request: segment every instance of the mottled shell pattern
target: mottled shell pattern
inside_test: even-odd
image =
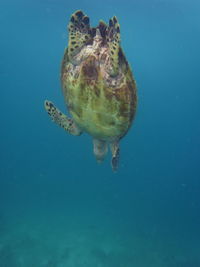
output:
[[[61,78],[64,96],[69,110],[74,120],[81,130],[88,133],[95,138],[107,141],[112,141],[120,138],[125,135],[131,125],[135,113],[137,100],[136,93],[136,85],[131,72],[129,65],[126,60],[123,52],[120,46],[120,41],[119,26],[116,17],[110,20],[109,27],[102,20],[96,28],[90,28],[89,23],[89,18],[79,11],[72,15],[69,25],[69,47],[66,49],[62,65]],[[115,52],[117,49],[117,55]]]

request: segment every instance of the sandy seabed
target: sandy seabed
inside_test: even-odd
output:
[[[194,248],[188,249],[188,245],[185,245],[178,240],[166,234],[160,235],[159,231],[155,228],[150,231],[142,232],[134,226],[130,232],[130,224],[123,225],[113,221],[102,224],[99,220],[91,222],[87,216],[80,215],[80,216],[71,215],[67,217],[57,213],[54,218],[43,214],[39,214],[35,213],[34,216],[21,217],[17,219],[6,219],[1,218],[0,225],[0,266],[3,267],[135,267],[200,267],[200,258],[198,248],[194,243]]]

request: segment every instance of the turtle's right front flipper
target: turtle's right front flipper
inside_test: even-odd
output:
[[[120,27],[117,19],[115,15],[114,17],[109,20],[109,25],[107,29],[107,40],[111,62],[112,70],[110,74],[112,75],[110,76],[117,76],[119,72],[119,59],[120,41]]]
[[[71,134],[74,135],[78,136],[79,135],[82,133],[80,129],[78,127],[74,122],[73,120],[69,118],[59,110],[59,109],[55,107],[53,103],[47,100],[45,100],[44,105],[47,112],[53,121],[60,126],[65,130]]]

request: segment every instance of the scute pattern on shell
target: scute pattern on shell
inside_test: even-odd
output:
[[[116,51],[117,43],[119,39],[119,24],[115,16],[110,21],[108,26],[101,20],[95,31],[96,34],[89,43],[85,43],[76,52],[70,61],[71,55],[69,49],[66,50],[63,61],[62,68],[61,78],[64,96],[70,113],[80,129],[88,133],[93,137],[108,141],[122,138],[126,133],[130,127],[136,110],[137,101],[136,88],[136,84],[129,66],[121,47],[119,45],[117,55],[118,71],[117,75],[113,77],[113,59],[114,61],[113,51]],[[88,19],[86,25],[80,26],[86,16],[78,10],[72,17],[68,28],[75,24],[73,31],[77,31],[76,35],[82,37],[86,32],[91,36],[91,28],[88,28],[89,22]],[[112,39],[113,35],[115,39],[114,38],[112,47]]]

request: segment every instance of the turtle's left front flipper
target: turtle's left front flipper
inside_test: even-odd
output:
[[[47,112],[53,121],[60,126],[65,130],[71,134],[74,135],[78,136],[79,135],[82,133],[80,129],[78,127],[74,122],[73,120],[69,118],[64,114],[51,102],[45,99],[44,106]]]

